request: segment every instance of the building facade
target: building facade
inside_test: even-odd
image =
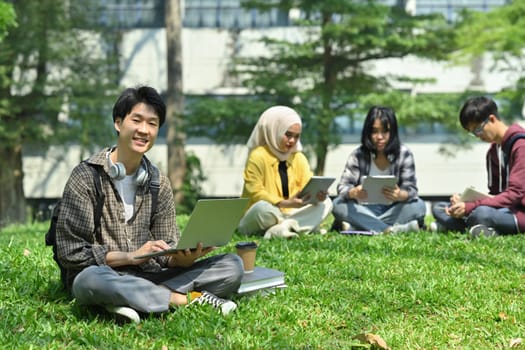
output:
[[[267,36],[292,40],[302,35],[300,29],[291,25],[291,19],[300,17],[302,13],[291,11],[287,13],[276,10],[265,13],[243,8],[239,5],[239,0],[183,0],[183,29],[182,33],[183,83],[185,94],[204,95],[242,93],[228,74],[228,67],[236,54],[242,53],[256,56],[264,53],[264,47],[255,40]],[[164,0],[125,1],[121,0],[97,0],[105,10],[96,16],[101,23],[116,28],[122,32],[122,86],[145,84],[153,86],[162,91],[166,91],[166,49],[164,25]],[[435,135],[415,133],[403,136],[403,140],[415,154],[420,193],[426,196],[447,196],[468,186],[474,186],[481,190],[486,189],[486,177],[484,167],[484,153],[487,146],[480,142],[467,149],[458,150],[455,157],[448,157],[439,152],[443,138]],[[445,64],[429,63],[413,57],[378,61],[372,68],[379,73],[403,74],[418,78],[433,76],[436,82],[418,86],[417,93],[434,92],[460,92],[466,90],[475,78],[487,90],[492,89],[496,91],[509,84],[516,77],[490,71],[485,64],[473,73],[472,67],[452,67]],[[242,172],[247,154],[244,145],[220,146],[205,140],[190,140],[185,148],[199,157],[207,179],[203,185],[203,196],[239,196],[242,189]],[[67,151],[57,152],[52,149],[45,154],[29,150],[24,155],[24,189],[26,198],[60,198],[65,180],[73,167],[78,163],[80,150],[69,146]],[[385,4],[404,7],[413,14],[440,12],[450,21],[454,21],[457,10],[465,7],[483,11],[506,4],[504,0],[450,1],[426,0],[390,1],[384,0]],[[358,145],[354,142],[346,142],[329,152],[325,174],[339,178],[348,154]],[[161,140],[153,149],[148,156],[165,172],[167,160],[166,145]],[[492,82],[489,87],[483,84],[488,81]],[[335,195],[335,184],[330,192]]]

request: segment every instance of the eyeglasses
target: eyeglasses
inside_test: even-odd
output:
[[[483,132],[484,128],[488,122],[489,121],[489,117],[487,117],[479,126],[471,131],[471,134],[477,137],[481,135]]]

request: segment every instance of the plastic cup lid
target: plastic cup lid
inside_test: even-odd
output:
[[[238,242],[235,246],[236,248],[243,249],[252,249],[257,248],[257,244],[256,243],[252,241],[253,242]]]

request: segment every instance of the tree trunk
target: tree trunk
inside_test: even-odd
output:
[[[182,191],[184,178],[186,171],[185,151],[184,149],[186,136],[183,130],[183,107],[184,103],[182,77],[182,68],[181,17],[180,0],[167,0],[166,5],[165,18],[167,49],[167,118],[166,122],[167,126],[168,166],[168,175],[173,187],[175,199],[175,203],[178,204],[182,202],[184,195]]]
[[[330,143],[331,132],[330,128],[334,118],[334,113],[332,110],[331,105],[334,93],[334,87],[336,83],[337,75],[333,62],[333,51],[332,44],[328,38],[323,36],[323,83],[324,87],[322,91],[321,102],[322,105],[321,114],[318,118],[317,131],[319,135],[315,149],[316,157],[316,166],[314,172],[317,175],[324,175],[328,146]],[[332,22],[333,13],[323,13],[322,28],[324,28]]]
[[[326,157],[328,152],[328,148],[327,143],[323,141],[320,141],[316,148],[316,166],[314,171],[315,175],[319,175],[320,176],[324,175],[324,172],[326,164]]]
[[[0,147],[0,228],[16,223],[26,223],[26,204],[23,187],[22,149],[21,145],[13,147]]]

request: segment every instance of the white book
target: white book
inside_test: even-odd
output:
[[[459,199],[463,202],[470,202],[486,198],[494,197],[492,195],[476,190],[473,186],[465,188],[465,189]]]
[[[391,204],[392,202],[383,195],[382,191],[383,187],[394,188],[396,184],[396,180],[395,176],[391,175],[383,175],[379,176],[364,176],[362,184],[363,188],[367,193],[368,196],[366,200],[361,201],[361,203],[366,204]]]

